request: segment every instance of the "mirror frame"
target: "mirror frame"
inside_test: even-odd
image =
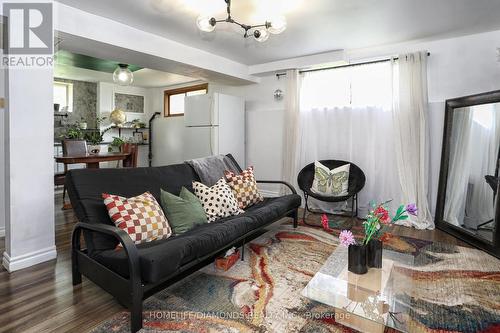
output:
[[[500,191],[497,192],[495,207],[495,224],[493,230],[493,243],[444,221],[444,208],[446,196],[450,154],[450,143],[451,139],[454,109],[459,108],[477,105],[495,103],[500,103],[500,90],[446,100],[441,162],[437,199],[435,221],[436,227],[460,239],[473,246],[482,249],[500,259],[500,229],[498,225],[500,214]]]

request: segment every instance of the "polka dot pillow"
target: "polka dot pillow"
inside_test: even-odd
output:
[[[208,223],[213,222],[218,219],[231,216],[236,215],[242,212],[238,207],[238,202],[234,196],[232,190],[226,182],[224,178],[221,178],[218,182],[211,187],[209,187],[199,182],[193,182],[193,189],[195,194],[201,202],[207,216]]]

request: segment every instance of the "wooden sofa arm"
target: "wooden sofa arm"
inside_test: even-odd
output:
[[[141,281],[140,267],[139,262],[139,257],[137,249],[134,243],[128,234],[123,230],[117,227],[103,224],[92,224],[79,222],[74,227],[72,235],[72,251],[80,251],[81,249],[80,239],[81,231],[84,230],[105,234],[113,237],[119,241],[128,257],[130,280],[133,281]],[[74,266],[77,263],[73,263]]]
[[[281,184],[286,186],[290,189],[293,194],[297,194],[297,193],[294,187],[289,183],[284,181],[270,180],[257,180],[257,183],[268,184]]]

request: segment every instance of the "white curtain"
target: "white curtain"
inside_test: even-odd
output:
[[[300,79],[298,70],[288,70],[286,74],[285,106],[283,140],[283,160],[282,167],[283,179],[295,185],[297,172],[297,160],[296,156],[298,137],[300,87]]]
[[[458,226],[462,225],[465,209],[465,200],[467,189],[471,159],[471,152],[470,141],[472,125],[472,112],[470,107],[455,109],[453,116],[453,122],[452,131],[450,139],[450,155],[447,187],[444,212],[444,220],[454,225]]]
[[[402,202],[416,203],[419,210],[418,217],[414,217],[402,222],[402,224],[420,229],[429,228],[434,228],[434,222],[429,208],[428,197],[429,157],[427,115],[428,109],[427,86],[427,52],[419,52],[399,55],[399,60],[394,63],[395,75],[393,116],[395,137],[394,144],[399,175],[402,192]]]
[[[345,160],[354,163],[364,171],[367,182],[358,199],[360,208],[359,216],[366,216],[370,199],[381,202],[393,198],[394,207],[401,201],[401,193],[397,175],[394,147],[393,119],[391,114],[392,92],[392,74],[390,62],[369,65],[350,67],[340,69],[305,73],[302,79],[300,118],[300,125],[298,163],[300,168],[316,160],[327,159]],[[336,205],[311,200],[311,207],[329,211],[340,208]]]

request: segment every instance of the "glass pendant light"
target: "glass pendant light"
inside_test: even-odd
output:
[[[113,74],[113,81],[118,84],[122,86],[126,86],[132,84],[133,80],[133,74],[128,67],[128,65],[124,64],[119,64],[117,68],[115,70]]]
[[[259,42],[265,42],[269,37],[269,33],[267,30],[263,29],[259,30],[255,30],[254,33],[254,38]]]
[[[270,20],[270,22],[271,26],[267,29],[270,33],[275,34],[279,34],[283,32],[287,28],[287,24],[286,20],[284,16],[277,16]]]
[[[216,23],[216,22],[215,18],[212,18],[208,16],[199,16],[196,21],[198,28],[202,31],[206,32],[210,32],[214,31]]]

